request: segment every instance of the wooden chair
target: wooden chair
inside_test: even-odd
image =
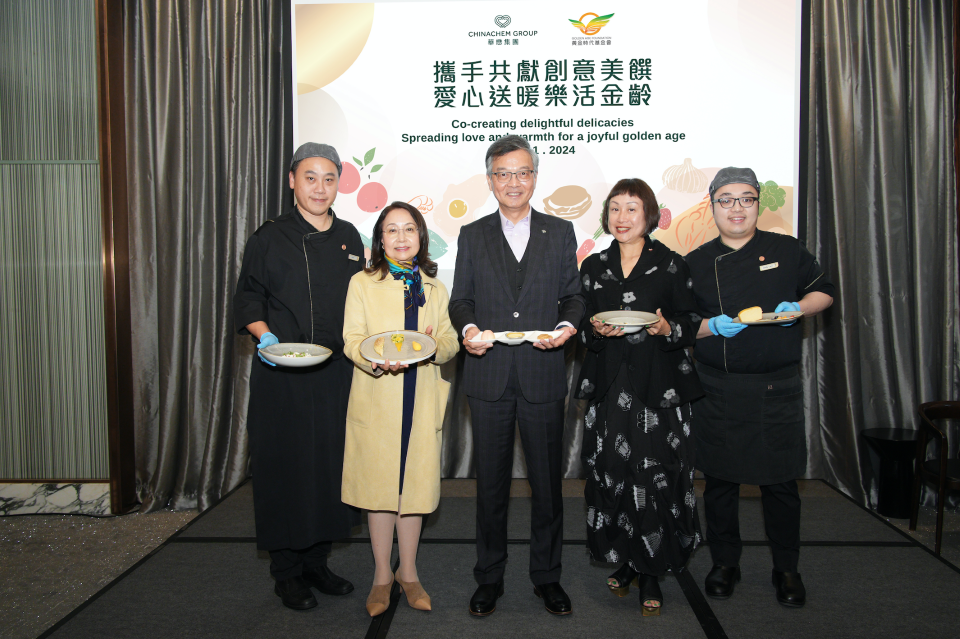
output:
[[[933,420],[946,419],[960,419],[960,401],[941,401],[921,404],[919,408],[920,422],[910,522],[909,529],[916,530],[921,492],[924,480],[929,480],[937,483],[937,516],[935,546],[935,553],[940,556],[944,509],[947,489],[960,490],[960,459],[948,459],[948,443],[946,432],[935,424]],[[926,461],[927,443],[931,438],[937,441],[937,458]]]

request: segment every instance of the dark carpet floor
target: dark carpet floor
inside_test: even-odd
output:
[[[418,562],[420,576],[433,601],[433,612],[414,611],[396,592],[394,607],[373,621],[364,610],[373,564],[365,526],[357,529],[354,537],[336,545],[329,566],[356,584],[356,591],[345,597],[318,596],[320,606],[304,613],[287,610],[273,593],[267,554],[256,552],[251,486],[248,482],[47,632],[44,637],[301,637],[549,637],[553,638],[640,635],[647,637],[890,637],[957,636],[956,593],[960,591],[960,571],[821,481],[801,481],[800,486],[803,503],[801,568],[809,599],[803,609],[787,609],[776,603],[770,579],[770,549],[765,545],[758,489],[743,486],[740,506],[741,534],[746,543],[741,563],[743,578],[731,600],[717,601],[703,597],[702,582],[712,563],[706,545],[696,552],[686,573],[663,579],[665,603],[661,617],[642,617],[635,590],[623,599],[611,595],[604,583],[613,566],[591,562],[583,545],[585,508],[582,498],[565,497],[563,585],[573,601],[574,615],[557,618],[545,612],[527,577],[530,498],[517,497],[510,500],[510,555],[505,578],[506,588],[495,615],[473,619],[466,611],[474,586],[475,498],[446,496],[425,526]]]

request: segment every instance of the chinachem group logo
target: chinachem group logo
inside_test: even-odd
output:
[[[594,35],[599,32],[601,28],[607,25],[614,14],[609,14],[604,16],[600,16],[595,13],[589,12],[582,15],[579,20],[569,19],[573,26],[579,30],[585,35]],[[594,17],[585,25],[584,20],[592,15]]]
[[[495,23],[501,28],[505,28],[510,25],[511,21],[510,16],[506,15],[499,15],[495,17]]]

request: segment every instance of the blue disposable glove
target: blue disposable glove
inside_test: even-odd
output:
[[[801,311],[799,303],[793,302],[788,302],[784,301],[779,304],[775,309],[775,313],[788,312],[797,312]],[[782,325],[783,326],[790,326],[796,323],[796,320],[793,321]]]
[[[715,335],[719,335],[730,339],[748,326],[738,322],[733,322],[732,318],[726,315],[721,315],[711,318],[708,322],[708,329]]]
[[[272,332],[264,332],[261,336],[259,344],[257,346],[258,350],[268,346],[274,345],[279,343],[278,339]],[[263,355],[258,352],[259,358],[265,363],[271,366],[275,366],[277,365],[264,358]]]

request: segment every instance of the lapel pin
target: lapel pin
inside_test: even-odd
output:
[[[346,250],[346,246],[344,243],[341,248],[343,249],[341,250]]]
[[[542,229],[542,233],[546,234],[548,232],[544,229]]]
[[[766,261],[765,260],[764,256],[760,256],[759,259],[759,261],[764,262],[762,261]]]

